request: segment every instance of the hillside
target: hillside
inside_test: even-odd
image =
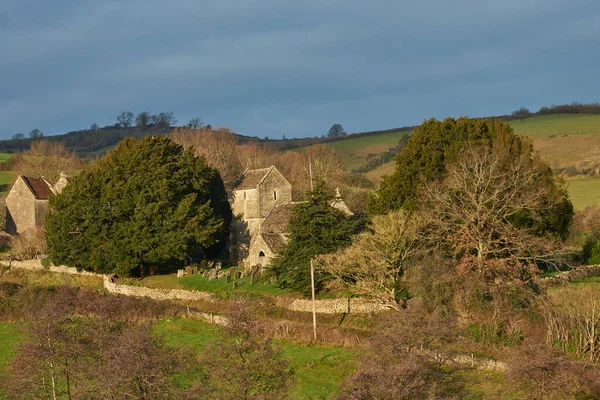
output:
[[[583,177],[577,172],[590,167],[600,153],[600,115],[558,114],[560,115],[545,115],[510,121],[511,125],[516,133],[531,137],[535,148],[546,162],[554,169],[560,170],[569,167],[574,171],[573,176],[567,182],[574,205],[578,210],[593,204],[600,204],[600,177]],[[329,144],[336,149],[345,162],[346,167],[351,169],[364,164],[370,158],[396,145],[399,139],[411,131],[403,131],[362,138],[351,138]],[[378,183],[382,176],[393,172],[395,162],[391,161],[376,168],[365,174],[373,183]]]

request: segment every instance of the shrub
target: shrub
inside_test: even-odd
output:
[[[359,370],[347,379],[338,399],[423,399],[432,398],[439,399],[460,397],[464,390],[463,383],[449,368],[445,368],[445,362],[443,357],[432,358],[427,351],[440,346],[450,338],[451,334],[449,327],[453,325],[450,320],[435,318],[426,318],[416,308],[392,321],[388,327],[384,327],[367,343],[367,352],[362,358]]]
[[[33,259],[40,255],[46,254],[46,242],[44,234],[41,230],[30,230],[15,236],[12,239],[12,250],[11,252],[14,257],[20,260],[28,260]]]
[[[528,343],[509,352],[507,362],[507,375],[509,382],[527,393],[529,398],[535,399],[596,398],[600,397],[600,370],[599,366],[573,362],[558,352],[554,351],[539,343]]]

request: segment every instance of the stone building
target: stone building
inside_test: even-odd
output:
[[[265,168],[246,171],[239,180],[233,190],[232,201],[232,210],[234,216],[232,246],[232,261],[249,267],[253,265],[266,265],[268,259],[267,255],[268,251],[262,244],[261,231],[261,226],[267,217],[277,205],[288,204],[292,202],[292,186],[283,175],[279,172],[275,166]]]
[[[28,230],[40,229],[43,225],[44,216],[48,208],[48,201],[51,196],[61,192],[68,183],[68,177],[62,173],[60,179],[53,185],[42,177],[33,177],[19,176],[10,191],[6,199],[6,231],[10,234],[20,234]]]
[[[246,171],[233,190],[233,199],[232,209],[234,216],[232,246],[232,261],[247,268],[257,265],[267,266],[276,255],[287,240],[286,233],[289,221],[292,215],[293,206],[298,203],[292,202],[292,186],[286,179],[275,167],[266,168]],[[349,215],[352,214],[341,198],[339,190],[336,190],[336,200],[330,205]]]

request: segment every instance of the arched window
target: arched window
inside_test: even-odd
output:
[[[265,264],[265,253],[263,251],[259,251],[258,258],[258,264],[263,265]]]

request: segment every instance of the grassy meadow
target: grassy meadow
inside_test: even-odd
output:
[[[333,346],[325,346],[303,345],[287,341],[277,341],[283,348],[285,358],[289,359],[295,373],[296,383],[292,393],[292,399],[326,399],[336,395],[341,384],[346,376],[353,372],[355,365],[354,361],[357,355],[355,349]],[[163,335],[168,343],[177,347],[184,346],[190,347],[201,353],[212,341],[220,335],[221,328],[200,321],[185,319],[177,320],[165,320],[157,323],[155,327],[157,332]]]

